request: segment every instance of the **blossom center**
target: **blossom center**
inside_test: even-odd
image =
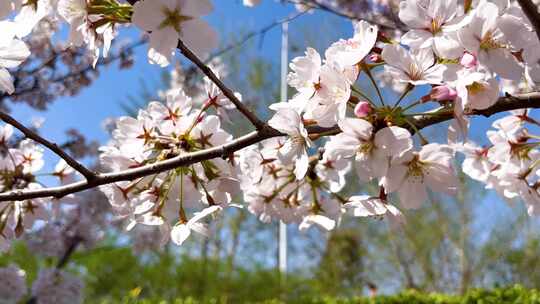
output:
[[[371,142],[367,142],[365,143],[360,145],[358,148],[357,152],[359,153],[366,154],[370,154],[374,147],[373,143]]]
[[[171,10],[167,7],[163,8],[163,13],[165,16],[165,18],[160,25],[159,28],[162,29],[166,27],[170,27],[174,28],[177,32],[181,32],[181,23],[191,20],[193,18],[189,16],[185,16],[181,14],[180,10],[177,9]]]
[[[407,74],[409,76],[410,80],[416,81],[417,80],[421,80],[423,76],[423,72],[418,66],[416,63],[410,63],[409,66]]]
[[[432,18],[431,23],[431,27],[430,31],[432,34],[436,34],[440,32],[442,29],[443,24],[444,26],[444,22],[443,18],[439,17],[434,17],[436,18]]]
[[[24,6],[30,6],[34,9],[33,10],[37,11],[38,1],[39,0],[30,0],[26,1],[23,5]]]
[[[493,33],[492,31],[488,31],[483,37],[480,41],[480,48],[484,50],[491,50],[505,47],[493,37]]]
[[[424,178],[425,167],[425,163],[420,160],[418,155],[415,155],[412,160],[408,163],[407,168],[407,172],[406,176],[410,179],[411,179],[415,182],[419,182],[422,183]]]
[[[475,95],[483,92],[486,88],[487,87],[483,84],[479,82],[474,82],[471,84],[466,86],[467,90],[470,95]]]

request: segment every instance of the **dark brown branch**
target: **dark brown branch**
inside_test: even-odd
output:
[[[528,108],[540,108],[540,92],[536,92],[532,93],[529,93],[512,96],[511,94],[504,97],[500,97],[497,103],[487,109],[481,110],[473,110],[467,113],[467,115],[478,115],[488,117],[497,113],[519,109]],[[439,109],[434,111],[433,111],[428,115],[421,115],[415,116],[412,122],[419,130],[454,118],[454,113],[452,109]],[[433,115],[433,113],[437,113],[437,115]]]
[[[69,194],[79,192],[97,187],[102,185],[109,184],[121,181],[128,181],[166,171],[180,167],[188,166],[202,161],[220,157],[226,158],[232,153],[266,139],[282,135],[280,132],[268,127],[264,127],[263,129],[252,132],[233,141],[227,144],[199,151],[181,155],[175,157],[164,161],[136,168],[118,172],[102,174],[98,174],[93,180],[80,181],[63,186],[30,190],[17,190],[4,193],[0,193],[0,201],[4,201],[23,200],[44,197],[50,197],[61,198]]]
[[[9,115],[2,111],[0,111],[0,119],[9,124],[13,126],[23,133],[26,137],[35,141],[43,145],[53,152],[66,161],[67,164],[80,173],[88,180],[92,180],[96,178],[96,174],[88,169],[61,149],[57,144],[53,143],[42,137],[40,135],[26,127],[22,124]]]
[[[193,63],[213,82],[214,82],[223,93],[248,120],[255,126],[257,130],[261,130],[265,128],[266,125],[264,121],[261,120],[238,99],[235,95],[215,74],[206,64],[202,61],[180,40],[179,41],[177,47],[185,57],[189,59]]]
[[[59,269],[63,268],[68,262],[71,257],[76,250],[79,245],[83,240],[80,236],[75,236],[69,240],[69,244],[66,250],[62,256],[60,258],[57,263],[56,268]]]
[[[273,22],[257,30],[251,32],[247,34],[240,39],[230,44],[211,54],[209,59],[205,60],[206,63],[210,62],[211,60],[224,54],[232,50],[236,49],[240,47],[253,38],[259,36],[264,36],[267,32],[276,27],[285,23],[290,22],[307,13],[307,11],[302,11],[285,18],[280,19]]]
[[[63,74],[46,81],[51,85],[57,83],[62,83],[70,79],[98,69],[96,67],[106,66],[118,60],[125,58],[125,54],[127,54],[146,43],[146,39],[142,39],[121,48],[116,54],[111,54],[106,58],[100,58],[97,62],[95,67],[90,63],[83,67],[82,68],[67,72]],[[53,64],[62,58],[61,55],[69,49],[65,49],[64,51],[57,53],[46,60],[37,67],[30,70],[18,70],[13,75],[15,85],[21,81],[19,73],[31,76],[45,66]],[[34,78],[33,85],[29,86],[21,87],[16,86],[16,91],[12,94],[4,93],[0,94],[0,100],[19,98],[42,89],[37,83]]]
[[[390,30],[395,30],[400,26],[397,26],[366,18],[363,18],[359,16],[350,15],[323,3],[322,3],[317,0],[282,0],[289,3],[296,4],[304,5],[311,9],[315,9],[323,11],[342,17],[352,20],[364,20],[376,25],[383,29]],[[405,30],[404,28],[400,28],[401,30]]]
[[[523,11],[531,23],[535,30],[537,36],[540,42],[540,13],[538,12],[539,8],[540,7],[531,0],[517,0]],[[519,32],[515,34],[519,35]]]
[[[188,166],[195,163],[219,157],[225,158],[237,151],[270,138],[284,135],[270,127],[266,126],[260,130],[252,132],[224,145],[182,155],[160,162],[133,169],[110,173],[97,175],[95,179],[77,182],[62,186],[32,190],[17,190],[4,193],[0,193],[0,201],[10,201],[49,197],[60,198],[70,194],[121,181],[128,181],[170,170],[175,168]],[[469,115],[480,115],[488,117],[496,113],[525,108],[540,108],[540,92],[521,94],[521,95],[501,97],[497,103],[488,109],[472,111]],[[413,123],[420,129],[442,122],[453,119],[453,112],[448,109],[440,109],[437,115],[420,115],[412,119]],[[310,134],[314,134],[332,131],[336,134],[341,130],[334,128],[323,128],[315,126],[307,128]]]

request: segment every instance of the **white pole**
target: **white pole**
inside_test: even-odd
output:
[[[288,22],[284,22],[282,25],[282,34],[281,57],[281,102],[287,102],[287,84],[288,62]],[[282,274],[287,272],[287,225],[280,220],[279,227],[279,242],[278,246],[279,254],[278,260],[279,266],[279,270]]]

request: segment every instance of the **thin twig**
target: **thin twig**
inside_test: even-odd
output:
[[[81,75],[96,69],[99,66],[105,66],[123,58],[126,53],[131,51],[146,43],[146,39],[142,39],[119,49],[118,54],[111,55],[106,58],[100,58],[96,64],[95,68],[91,63],[82,68],[72,71],[70,71],[64,74],[48,80],[48,84],[59,83],[76,76]],[[41,89],[35,82],[33,86],[24,88],[23,89],[17,88],[13,94],[4,93],[0,94],[0,101],[6,99],[12,98],[28,94]],[[61,58],[61,51],[55,55],[45,61],[47,62],[53,62]],[[31,75],[38,70],[33,70],[29,71],[20,71],[27,75]],[[15,84],[19,81],[17,75],[18,71],[14,73],[14,79]]]
[[[13,126],[23,133],[26,137],[35,141],[43,145],[63,159],[74,169],[80,173],[88,180],[92,180],[96,178],[96,174],[88,169],[61,149],[56,143],[53,143],[42,137],[40,135],[28,128],[6,113],[0,110],[0,119],[9,124]]]
[[[61,198],[69,194],[79,192],[97,187],[103,185],[123,181],[128,181],[181,167],[188,166],[202,161],[220,157],[227,158],[233,153],[243,148],[257,143],[269,138],[284,135],[269,127],[266,127],[260,130],[252,132],[228,143],[223,145],[195,152],[185,154],[163,161],[140,167],[112,173],[99,174],[92,180],[88,180],[76,182],[63,186],[30,190],[16,190],[4,193],[0,193],[0,201],[6,201],[23,200],[44,197],[50,197]]]
[[[199,151],[177,156],[168,160],[132,169],[112,173],[100,174],[93,180],[80,181],[63,186],[30,190],[18,190],[0,193],[0,201],[17,201],[37,198],[52,197],[59,198],[96,187],[121,181],[128,181],[170,170],[175,168],[188,166],[202,161],[220,157],[227,158],[233,153],[242,149],[270,138],[285,135],[265,125],[263,129],[252,132],[226,144]],[[540,92],[501,97],[498,102],[491,107],[484,110],[471,111],[468,115],[480,115],[488,117],[496,113],[525,108],[540,108]],[[419,129],[424,128],[445,121],[453,119],[453,112],[446,109],[441,109],[440,116],[430,115],[414,117],[409,120]],[[307,127],[309,134],[314,134],[332,131],[336,134],[340,132],[339,127],[325,128],[314,126]]]
[[[396,30],[397,28],[396,26],[365,18],[348,14],[333,8],[327,5],[316,0],[283,0],[286,2],[294,4],[298,4],[303,5],[310,9],[317,9],[323,11],[342,17],[352,20],[364,20],[377,25],[383,29]]]
[[[264,129],[266,125],[264,121],[260,120],[257,115],[247,108],[235,95],[215,74],[212,70],[191,51],[183,42],[179,39],[177,47],[185,57],[189,59],[193,63],[212,81],[235,106],[256,128],[258,130]]]
[[[235,42],[228,45],[215,52],[210,55],[209,59],[205,60],[206,63],[210,62],[211,60],[224,54],[230,51],[240,47],[255,37],[262,35],[264,35],[269,31],[274,28],[285,23],[290,22],[307,13],[307,11],[302,11],[288,17],[277,20],[259,29],[249,33],[244,36],[240,39]]]

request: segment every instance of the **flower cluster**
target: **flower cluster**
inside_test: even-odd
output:
[[[538,62],[535,53],[539,43],[533,30],[519,7],[512,3],[480,1],[464,8],[456,1],[427,1],[407,0],[400,3],[399,18],[411,29],[403,35],[398,43],[378,33],[377,27],[363,21],[356,23],[353,39],[337,41],[325,51],[325,60],[313,49],[308,48],[304,56],[292,60],[289,84],[299,91],[289,102],[271,105],[277,112],[269,124],[289,137],[277,150],[277,158],[285,164],[295,163],[294,172],[299,180],[308,172],[309,159],[305,151],[311,144],[303,125],[314,124],[324,127],[338,126],[342,133],[331,137],[324,146],[324,158],[341,159],[354,159],[357,177],[364,182],[376,180],[381,188],[380,199],[384,201],[389,194],[396,192],[403,208],[419,208],[427,198],[427,189],[455,195],[458,185],[454,164],[456,152],[463,152],[472,157],[485,156],[482,174],[477,173],[479,164],[467,158],[464,169],[468,174],[471,166],[474,178],[488,183],[486,187],[499,189],[509,198],[529,196],[525,199],[531,211],[537,202],[539,184],[530,178],[538,168],[537,144],[533,136],[512,125],[512,130],[501,130],[501,124],[506,125],[506,121],[534,121],[524,114],[495,123],[498,133],[487,132],[494,148],[484,150],[475,148],[467,139],[469,125],[468,114],[487,109],[497,102],[501,89],[498,78],[519,82],[524,79],[533,86],[537,80]],[[450,127],[447,144],[430,143],[422,136],[415,123],[417,114],[407,112],[415,107],[431,103],[444,106],[432,115],[447,111],[455,117]],[[380,103],[375,103],[354,85],[362,72],[375,84],[372,70],[384,65],[384,73],[395,83],[402,83],[403,94],[391,105],[385,104],[383,95],[379,94]],[[431,85],[431,92],[419,100],[406,106],[399,105],[414,88]],[[522,189],[509,190],[517,184],[509,181],[508,172],[513,172],[524,181]],[[421,147],[414,147],[410,131],[417,133],[421,140]],[[497,158],[491,157],[490,150],[497,151]],[[338,175],[344,174],[348,166],[343,166]],[[349,108],[355,118],[347,118]]]
[[[0,170],[1,174],[0,185],[3,192],[20,189],[34,189],[41,188],[40,184],[36,182],[36,172],[40,170],[44,166],[43,155],[43,150],[31,140],[22,140],[17,143],[13,143],[16,139],[12,138],[13,133],[13,129],[10,125],[0,126],[0,137],[1,151]],[[34,222],[39,219],[47,219],[47,207],[44,199],[35,199],[35,200],[0,202],[0,249],[6,250],[9,246],[10,240],[23,234],[24,230],[32,228]]]
[[[386,218],[394,228],[405,223],[401,210],[421,208],[430,191],[454,195],[458,192],[457,164],[463,157],[461,171],[509,201],[522,199],[530,216],[540,214],[540,135],[536,135],[540,122],[526,103],[516,107],[514,93],[531,93],[540,81],[540,40],[520,7],[511,1],[405,0],[400,2],[380,1],[323,1],[329,9],[360,10],[373,4],[392,9],[399,6],[400,33],[364,20],[353,23],[354,36],[334,42],[323,53],[311,48],[292,60],[287,81],[295,94],[288,100],[270,105],[273,114],[266,124],[254,122],[258,130],[237,140],[223,126],[232,122],[230,111],[237,108],[250,119],[237,92],[232,96],[216,78],[227,76],[227,70],[218,59],[203,71],[208,77],[203,80],[196,74],[174,70],[169,91],[160,92],[161,101],[152,101],[134,116],[115,119],[109,144],[100,148],[100,167],[114,174],[84,174],[88,185],[102,185],[98,189],[53,199],[39,198],[0,202],[0,251],[8,250],[12,239],[24,236],[32,250],[59,260],[58,267],[42,270],[30,291],[38,303],[81,303],[83,283],[61,269],[65,259],[79,245],[92,248],[112,223],[133,231],[135,250],[156,249],[170,241],[181,246],[194,232],[206,236],[211,235],[210,221],[229,207],[243,207],[266,223],[275,220],[297,224],[301,232],[313,226],[329,231],[340,225],[343,216]],[[126,2],[111,0],[2,0],[0,6],[0,91],[8,95],[25,87],[51,87],[37,74],[55,63],[53,57],[65,51],[66,65],[97,64],[99,56],[107,57],[119,26],[135,25],[149,36],[148,62],[165,67],[172,62],[179,40],[199,57],[210,52],[217,43],[217,35],[202,18],[213,10],[210,0],[143,0]],[[44,173],[44,150],[30,139],[16,135],[11,125],[0,126],[0,192],[19,194],[44,187],[38,176],[54,176],[62,186],[77,179],[74,170],[62,159],[50,173]],[[0,297],[11,303],[19,301],[27,294],[24,272],[14,266],[0,269]],[[500,113],[500,105],[516,111],[496,120],[487,134],[488,145],[478,144],[469,139],[470,115]],[[69,26],[68,46],[88,49],[86,55],[73,55],[50,38],[64,26]],[[71,132],[75,140],[67,150],[77,159],[87,155],[88,146],[78,132]],[[429,140],[421,133],[424,127],[449,120],[448,133]],[[101,182],[119,172],[131,176],[114,183]],[[375,193],[359,194],[362,185],[374,185]],[[366,85],[373,85],[376,97],[363,91]],[[24,83],[27,76],[36,74],[34,82]],[[79,86],[65,85],[68,94]],[[252,7],[261,1],[243,1]]]
[[[238,187],[235,176],[236,170],[233,163],[222,159],[217,159],[210,161],[203,161],[190,166],[177,168],[160,174],[149,176],[129,182],[123,182],[101,188],[108,197],[115,212],[119,215],[129,218],[128,230],[139,224],[161,227],[167,241],[169,235],[175,243],[181,244],[192,230],[205,235],[209,232],[204,222],[204,218],[215,213],[228,206]],[[101,161],[104,166],[113,171],[117,171],[163,161],[190,153],[225,144],[232,139],[231,135],[222,129],[219,117],[206,112],[212,109],[221,108],[221,98],[210,86],[206,101],[201,108],[195,108],[191,99],[180,89],[171,90],[167,92],[165,103],[151,102],[145,110],[140,110],[136,118],[124,117],[118,119],[109,145],[102,148]],[[193,210],[193,217],[187,216]]]
[[[213,8],[209,0],[163,0],[155,1],[145,0],[139,1],[133,6],[112,0],[37,0],[33,1],[19,0],[5,0],[0,7],[0,28],[3,34],[0,38],[0,92],[11,94],[15,91],[12,77],[7,69],[17,67],[31,55],[29,48],[24,41],[33,31],[40,31],[41,21],[46,20],[68,24],[70,28],[68,46],[77,47],[85,46],[92,58],[94,67],[100,55],[107,57],[110,50],[112,41],[117,34],[117,28],[122,25],[132,23],[144,31],[150,33],[148,58],[150,62],[164,66],[168,65],[172,59],[178,39],[182,40],[199,55],[206,54],[217,45],[217,34],[206,22],[202,21],[199,17],[209,14]]]
[[[401,209],[420,208],[431,191],[454,195],[458,190],[456,159],[464,155],[463,172],[509,199],[523,198],[530,215],[540,213],[540,182],[539,137],[532,134],[539,123],[528,110],[520,110],[496,121],[487,133],[490,144],[483,148],[469,140],[470,114],[491,115],[503,92],[531,92],[540,80],[539,39],[519,6],[511,1],[404,0],[399,3],[400,28],[407,26],[402,35],[366,21],[353,22],[354,36],[333,43],[322,54],[311,47],[291,62],[288,83],[295,93],[288,101],[271,104],[272,118],[261,129],[273,131],[273,138],[253,140],[247,148],[227,150],[234,137],[222,127],[230,121],[229,112],[237,106],[243,112],[240,95],[231,96],[215,78],[226,73],[224,68],[202,69],[210,78],[201,79],[176,72],[172,76],[172,88],[160,94],[163,100],[151,102],[134,117],[121,117],[115,121],[109,144],[101,148],[100,165],[112,172],[132,172],[139,168],[162,168],[145,176],[100,186],[116,215],[143,240],[138,248],[158,247],[170,240],[181,245],[194,231],[205,236],[210,233],[209,220],[242,197],[248,210],[265,223],[274,219],[298,224],[301,231],[315,224],[327,231],[338,226],[344,213],[362,217],[386,217],[394,224],[404,223]],[[209,14],[213,8],[209,0],[138,0],[132,5],[112,0],[40,0],[28,2],[9,0],[0,5],[0,27],[5,30],[0,38],[0,89],[9,93],[15,90],[7,68],[16,67],[31,54],[24,39],[44,20],[65,21],[70,27],[69,45],[87,47],[95,63],[101,52],[106,57],[118,26],[132,23],[149,35],[149,63],[165,66],[171,64],[179,39],[198,55],[208,53],[217,43],[217,34],[200,18]],[[48,255],[59,256],[74,238],[90,247],[102,234],[91,226],[106,221],[102,208],[73,207],[51,208],[49,199],[35,199],[0,203],[0,246],[6,247],[9,239],[21,235],[38,218],[48,222],[37,232],[45,242],[33,241],[31,245]],[[43,167],[42,152],[31,140],[13,140],[11,126],[0,129],[2,183],[3,191],[40,188],[35,173]],[[360,183],[375,185],[378,191],[369,195],[345,195],[346,177],[352,170]],[[422,133],[423,127],[451,119],[447,137],[429,141]],[[54,172],[63,184],[73,170],[61,161]],[[375,88],[376,100],[363,91],[363,80]],[[85,197],[69,196],[61,201],[67,203],[78,202]],[[173,160],[185,159],[190,164],[175,168]],[[375,1],[383,6],[396,7],[392,1]],[[340,1],[331,1],[330,8],[345,5]],[[244,1],[244,5],[253,6],[261,1]],[[380,87],[388,87],[397,92],[382,92]],[[410,98],[423,90],[425,96]],[[223,157],[210,159],[205,153]]]
[[[540,136],[531,134],[528,127],[540,127],[540,122],[529,116],[529,110],[516,110],[510,115],[495,121],[492,125],[493,129],[487,132],[490,144],[482,147],[470,141],[458,147],[458,151],[466,155],[463,164],[463,172],[473,179],[486,184],[486,188],[495,190],[508,201],[520,199],[525,202],[529,215],[540,215]]]
[[[380,32],[378,27],[365,21],[355,22],[353,37],[335,42],[324,53],[324,58],[314,49],[308,48],[304,55],[292,60],[288,83],[297,91],[290,100],[269,106],[275,113],[267,124],[284,135],[249,147],[229,156],[229,161],[214,159],[131,181],[103,187],[116,211],[131,220],[130,228],[139,223],[160,228],[147,231],[160,234],[160,245],[170,237],[176,244],[182,244],[192,231],[208,235],[207,219],[231,204],[239,188],[250,212],[266,223],[276,218],[287,223],[298,223],[301,231],[315,224],[330,231],[339,224],[342,215],[386,217],[393,223],[403,223],[402,213],[390,201],[395,195],[403,209],[420,208],[431,191],[455,195],[459,186],[455,164],[457,153],[465,153],[464,171],[510,198],[528,196],[525,200],[532,215],[538,194],[538,182],[533,179],[539,167],[535,137],[517,127],[501,130],[499,120],[495,125],[499,133],[487,133],[494,146],[482,150],[468,140],[469,114],[489,108],[497,102],[500,92],[507,85],[514,87],[523,80],[533,87],[537,68],[533,53],[537,42],[534,32],[518,7],[509,3],[476,2],[466,7],[455,1],[426,1],[407,0],[400,3],[399,19],[410,29],[401,38],[399,43]],[[135,118],[120,118],[111,143],[103,148],[102,163],[115,171],[146,165],[224,144],[232,137],[221,128],[220,120],[228,121],[225,110],[233,107],[213,83],[207,80],[205,97],[198,110],[193,109],[193,102],[178,88],[168,91],[165,104],[153,102]],[[446,143],[429,142],[417,127],[417,117],[442,114],[453,116]],[[377,194],[348,196],[341,193],[346,185],[345,178],[354,166],[358,181],[376,183],[380,189]],[[400,84],[401,96],[391,104],[380,91],[374,75],[382,75],[395,87]],[[374,101],[355,85],[363,75],[376,86],[379,102]],[[417,87],[431,87],[430,93],[405,105],[406,97]],[[525,114],[502,119],[530,123],[537,122]],[[439,107],[428,113],[409,113],[412,109],[431,105]],[[517,182],[508,181],[510,172],[524,181],[522,188],[515,189]],[[508,33],[523,31],[524,38],[518,41]],[[219,116],[205,114],[212,106]],[[170,60],[159,57],[155,62],[167,64]],[[421,140],[415,145],[414,134]]]

